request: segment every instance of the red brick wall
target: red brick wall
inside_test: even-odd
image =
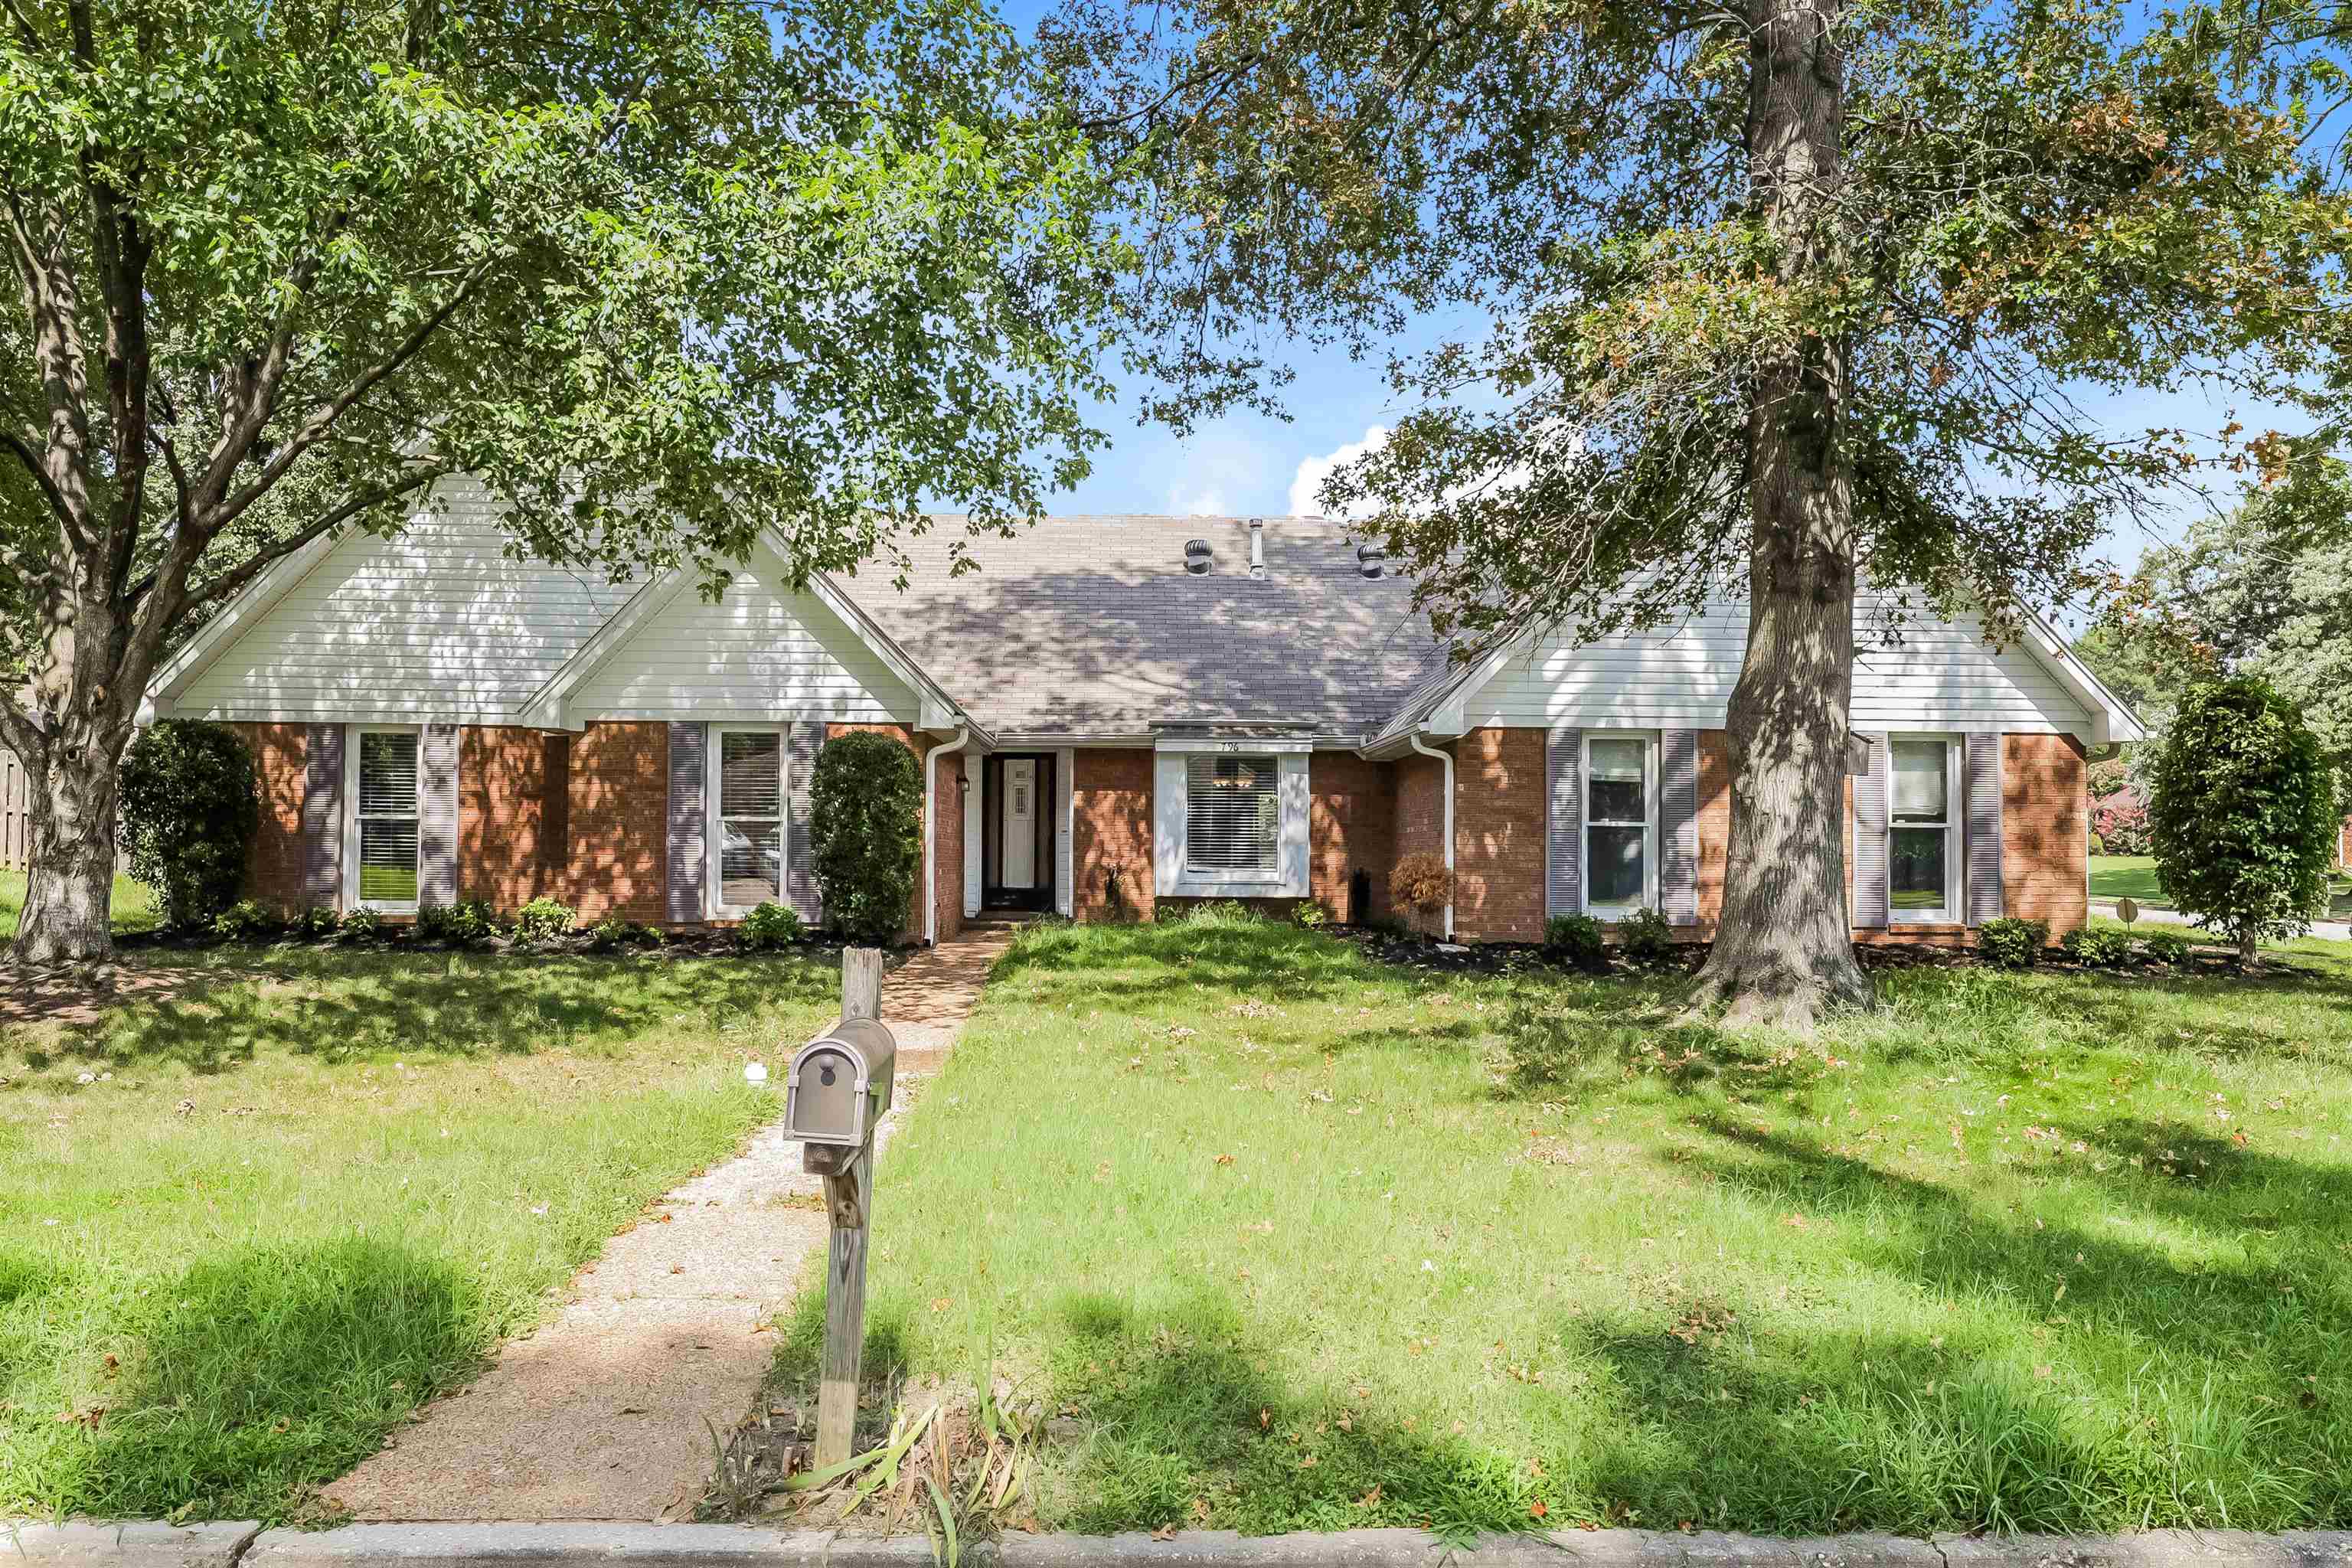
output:
[[[1378,919],[1389,911],[1388,879],[1395,860],[1397,805],[1394,771],[1389,764],[1369,762],[1350,752],[1316,752],[1309,757],[1309,893],[1337,919]],[[1365,910],[1350,911],[1349,881],[1358,868],[1367,872],[1370,886],[1370,905]]]
[[[259,821],[246,879],[245,894],[264,904],[291,913],[306,907],[300,837],[302,805],[307,788],[308,726],[302,724],[240,722],[229,726],[244,740],[254,754],[260,795]]]
[[[937,941],[950,941],[962,932],[964,918],[964,816],[961,782],[967,754],[960,751],[941,756],[937,762],[935,787],[938,820],[933,849],[935,932]]]
[[[1394,849],[1396,861],[1416,854],[1443,855],[1444,818],[1444,773],[1439,761],[1414,753],[1394,763]],[[1398,911],[1412,929],[1440,935],[1443,910],[1428,911]],[[1387,908],[1385,888],[1381,903]]]
[[[563,890],[584,924],[610,915],[652,924],[666,921],[667,725],[660,722],[594,722],[572,739],[566,803],[571,832]]]
[[[459,751],[457,865],[459,898],[485,900],[502,913],[510,913],[541,895],[565,898],[566,844],[569,736],[519,727],[466,726],[461,729]]]
[[[1540,942],[1544,925],[1546,733],[1539,729],[1483,728],[1466,733],[1456,745],[1456,843],[1455,931],[1465,941]]]
[[[1697,738],[1697,814],[1696,910],[1699,932],[1710,936],[1720,921],[1730,840],[1732,798],[1731,772],[1727,736],[1723,731],[1699,731]]]
[[[1153,919],[1156,908],[1153,858],[1153,799],[1155,754],[1149,750],[1076,750],[1072,767],[1073,910],[1078,920]],[[1109,899],[1109,878],[1114,869],[1118,875],[1122,907],[1115,907]]]
[[[2003,911],[2010,916],[2050,921],[2053,932],[2080,928],[2087,919],[2086,864],[2088,823],[2087,765],[2082,744],[2070,735],[2007,734],[2003,738]]]

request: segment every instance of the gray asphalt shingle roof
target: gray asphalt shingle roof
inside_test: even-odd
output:
[[[1344,523],[1308,517],[1265,520],[1265,578],[1250,577],[1247,519],[1119,515],[1045,518],[1012,538],[967,536],[961,516],[945,516],[908,546],[914,567],[903,592],[881,570],[835,582],[981,723],[1000,734],[1132,735],[1167,723],[1262,721],[1311,726],[1318,732],[1360,736],[1377,727],[1443,658],[1425,617],[1411,609],[1411,584],[1392,575],[1364,579]],[[1212,571],[1195,577],[1183,570],[1184,544],[1205,538],[1213,551]],[[950,544],[965,538],[979,570],[950,575]]]

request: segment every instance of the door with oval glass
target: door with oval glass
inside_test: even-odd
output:
[[[1052,902],[1056,826],[1051,807],[1055,798],[1054,759],[1050,753],[991,756],[983,769],[983,904],[995,909],[1045,909]]]

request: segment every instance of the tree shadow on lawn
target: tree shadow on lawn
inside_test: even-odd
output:
[[[1957,1342],[1932,1359],[1909,1341],[1859,1350],[1864,1388],[1904,1423],[1961,1421],[1930,1446],[1963,1476],[1999,1462],[2035,1479],[2002,1506],[2025,1529],[2181,1522],[2270,1529],[2338,1520],[2352,1502],[2352,1426],[2306,1380],[2331,1373],[2352,1299],[2315,1268],[2290,1267],[2294,1247],[2263,1248],[2279,1255],[2176,1262],[2158,1243],[2125,1242],[2063,1221],[1994,1217],[1959,1194],[1716,1116],[1697,1123],[1728,1147],[1696,1166],[1731,1190],[1835,1227],[1845,1258],[2015,1325],[2047,1362],[2047,1382],[2023,1384],[1994,1363],[2024,1356],[2021,1340]],[[2073,1161],[2053,1174],[2112,1185],[2116,1203],[2189,1220],[2217,1235],[2250,1228],[2224,1191],[2190,1191],[2116,1163],[2105,1174]],[[2328,1223],[2352,1210],[2352,1176],[2232,1151],[2263,1189],[2311,1204],[2305,1257],[2329,1269],[2339,1237]],[[2168,1130],[2116,1122],[2080,1131],[2126,1154],[2183,1142]],[[1979,1366],[1948,1387],[1965,1392],[1990,1376],[1991,1392],[1954,1393],[1937,1408],[1920,1392],[1973,1353]],[[1853,1463],[1886,1479],[1884,1436],[1850,1447]],[[1703,1387],[1684,1390],[1695,1411],[1707,1408]]]
[[[1025,932],[991,971],[992,984],[1030,977],[1044,982],[1049,993],[1133,1001],[1157,996],[1175,997],[1204,987],[1232,989],[1277,1004],[1321,1000],[1391,977],[1369,968],[1352,945],[1277,922],[1192,920],[1120,925],[1050,926]]]
[[[115,1321],[89,1345],[120,1355],[120,1368],[9,1366],[0,1385],[18,1410],[5,1421],[27,1494],[14,1501],[60,1513],[135,1517],[285,1518],[310,1489],[331,1480],[367,1456],[426,1398],[472,1372],[498,1331],[474,1285],[448,1262],[383,1242],[354,1238],[310,1246],[248,1247],[197,1265],[131,1300],[90,1303]],[[83,1421],[56,1421],[47,1403],[60,1372]],[[56,1309],[22,1301],[0,1313]],[[50,1286],[71,1294],[71,1279]]]
[[[596,1045],[636,1037],[683,1013],[723,1023],[781,1004],[818,1004],[831,992],[830,972],[804,962],[757,958],[665,961],[658,959],[535,962],[442,955],[305,955],[303,962],[282,970],[229,977],[204,994],[130,1006],[26,1056],[37,1068],[57,1056],[119,1068],[173,1062],[198,1074],[222,1073],[270,1052],[333,1059],[386,1050],[467,1058]]]

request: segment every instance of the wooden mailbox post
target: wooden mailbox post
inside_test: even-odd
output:
[[[802,1048],[788,1081],[787,1133],[803,1139],[803,1170],[824,1179],[830,1231],[815,1464],[821,1469],[851,1458],[861,1372],[868,1237],[874,1183],[874,1124],[891,1101],[896,1047],[879,1022],[882,956],[877,949],[852,948],[844,952],[843,1026]],[[835,1125],[815,1126],[817,1117],[834,1113],[841,1099],[819,1089],[818,1074],[829,1088],[852,1061],[858,1070],[852,1142],[843,1142]],[[804,1064],[813,1078],[806,1098],[800,1091]],[[864,1069],[870,1062],[879,1084],[869,1084]]]

